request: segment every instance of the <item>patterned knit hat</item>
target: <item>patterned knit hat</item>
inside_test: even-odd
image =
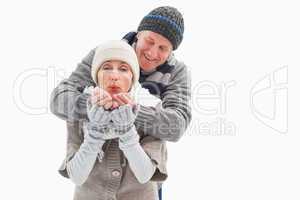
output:
[[[171,42],[173,46],[173,50],[176,50],[180,44],[183,38],[184,26],[184,21],[182,15],[176,8],[168,6],[162,6],[164,7],[160,7],[156,8],[143,18],[138,28],[138,31],[149,30],[157,33],[160,34],[166,38]]]

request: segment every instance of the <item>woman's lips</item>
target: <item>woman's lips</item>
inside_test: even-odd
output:
[[[117,92],[121,90],[121,88],[117,86],[110,86],[109,85],[108,90],[112,92]]]

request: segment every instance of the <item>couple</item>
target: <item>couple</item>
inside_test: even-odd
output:
[[[182,135],[191,120],[191,113],[189,105],[190,95],[190,84],[186,66],[173,57],[172,51],[177,49],[183,38],[183,19],[178,10],[172,7],[165,6],[157,8],[144,17],[139,26],[137,33],[131,32],[124,37],[126,41],[111,41],[101,44],[87,56],[69,78],[59,84],[52,94],[51,109],[54,114],[67,120],[68,135],[67,150],[67,156],[59,171],[64,176],[68,177],[77,185],[75,190],[74,199],[139,199],[158,199],[158,187],[157,183],[165,180],[167,176],[166,167],[166,152],[165,141],[177,141]],[[162,103],[154,107],[143,106],[141,102],[135,102],[134,94],[139,82],[153,94],[160,98]],[[83,89],[90,85],[96,86],[92,89]]]

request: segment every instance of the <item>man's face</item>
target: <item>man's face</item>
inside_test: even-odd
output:
[[[172,51],[172,45],[170,41],[163,36],[157,33],[150,31],[142,31],[137,34],[137,42],[135,50],[137,55],[140,67],[142,70],[148,72],[152,71],[157,67],[162,64],[167,60],[169,56]]]
[[[117,60],[111,60],[103,63],[97,74],[98,84],[111,95],[129,91],[131,87],[133,78],[133,74],[131,70],[131,68],[127,63]]]

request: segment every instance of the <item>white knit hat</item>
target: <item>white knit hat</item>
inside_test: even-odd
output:
[[[132,87],[136,88],[138,83],[140,72],[138,61],[136,54],[134,50],[127,42],[120,40],[112,40],[101,44],[96,48],[95,53],[92,64],[91,75],[95,83],[98,84],[97,75],[98,71],[103,63],[109,60],[119,60],[127,63],[131,68],[133,74],[133,78]]]

